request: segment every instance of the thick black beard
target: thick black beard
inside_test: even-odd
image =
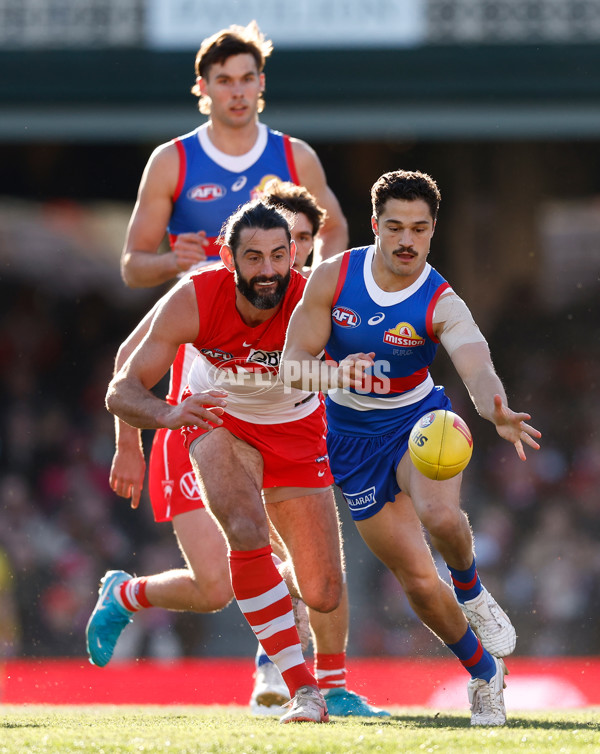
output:
[[[281,302],[287,290],[291,276],[290,270],[285,277],[279,275],[274,275],[269,277],[262,275],[258,275],[248,280],[242,276],[236,263],[236,285],[241,294],[256,308],[262,310],[266,310],[274,308]],[[271,282],[276,280],[277,286],[274,292],[268,294],[262,293],[254,288],[255,284],[261,282]]]

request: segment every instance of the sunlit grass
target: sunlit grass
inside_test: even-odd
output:
[[[508,724],[501,728],[471,728],[467,712],[437,714],[433,711],[413,708],[395,708],[390,719],[333,718],[329,725],[299,724],[281,726],[276,718],[254,718],[242,707],[194,707],[74,706],[8,705],[0,709],[0,754],[44,753],[48,752],[112,754],[124,752],[163,752],[173,754],[200,752],[247,754],[353,754],[363,752],[399,753],[404,752],[462,754],[510,754],[514,752],[569,754],[581,752],[600,752],[600,709],[541,712],[512,713]]]

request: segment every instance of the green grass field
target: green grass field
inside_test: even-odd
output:
[[[0,707],[0,754],[13,754],[57,752],[64,754],[91,752],[101,754],[161,752],[173,754],[214,752],[220,754],[353,754],[363,752],[393,753],[412,752],[427,754],[510,754],[514,752],[565,754],[584,752],[600,752],[600,709],[512,713],[508,725],[502,728],[472,729],[466,712],[437,714],[433,711],[413,708],[395,708],[391,719],[381,720],[334,719],[329,725],[297,724],[281,726],[276,718],[253,719],[242,707],[156,707],[110,706],[62,707],[29,705]]]

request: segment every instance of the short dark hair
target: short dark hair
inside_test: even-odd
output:
[[[290,224],[284,210],[268,205],[260,200],[253,200],[243,205],[225,221],[220,234],[219,241],[231,248],[234,258],[238,246],[241,233],[245,228],[267,230],[279,228],[284,229],[289,245],[291,241]]]
[[[371,192],[372,208],[374,217],[378,218],[383,211],[386,203],[389,199],[398,199],[408,201],[414,201],[420,199],[426,202],[430,209],[432,218],[435,222],[442,197],[436,183],[428,174],[418,171],[397,170],[386,173],[379,178],[372,187]]]
[[[284,182],[274,179],[266,185],[262,198],[264,202],[270,205],[285,209],[292,213],[303,213],[308,219],[312,228],[312,235],[316,236],[324,223],[327,212],[319,206],[315,198],[305,187],[289,182]]]

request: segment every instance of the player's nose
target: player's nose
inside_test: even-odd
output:
[[[404,229],[400,235],[399,241],[399,245],[404,248],[413,246],[414,238],[413,240],[412,232],[408,229]]]

